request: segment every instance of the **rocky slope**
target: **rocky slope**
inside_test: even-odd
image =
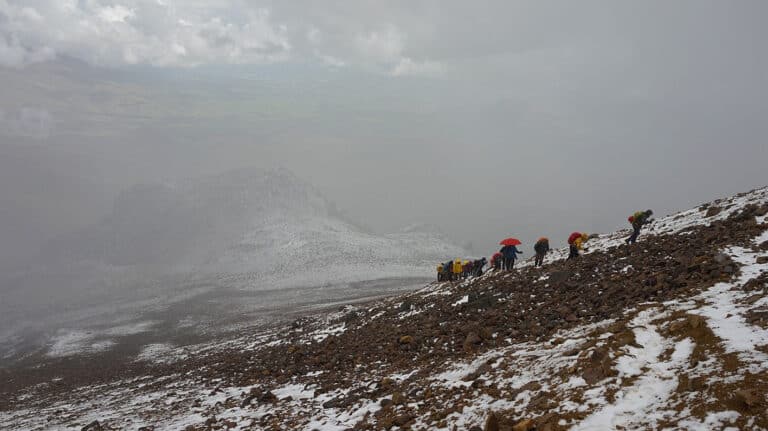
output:
[[[525,265],[511,273],[493,273],[460,283],[433,283],[418,291],[365,306],[344,307],[335,313],[299,319],[288,327],[192,349],[165,351],[154,359],[150,352],[118,375],[65,377],[26,389],[18,374],[6,372],[7,386],[0,427],[14,429],[77,428],[92,424],[93,429],[250,429],[283,430],[412,429],[549,430],[572,429],[768,429],[768,242],[768,189],[764,188],[660,219],[631,247],[622,243],[628,232],[609,233],[589,242],[590,251],[576,261],[563,261],[564,250],[556,250],[542,269]]]

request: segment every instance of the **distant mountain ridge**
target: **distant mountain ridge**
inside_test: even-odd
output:
[[[55,260],[85,260],[118,267],[137,266],[193,273],[197,276],[211,274],[229,281],[238,280],[238,286],[247,287],[249,283],[260,281],[283,285],[291,280],[305,284],[314,282],[329,283],[351,280],[360,281],[370,277],[401,276],[425,276],[430,274],[432,263],[452,257],[465,255],[466,251],[453,244],[434,227],[415,225],[389,235],[378,235],[365,230],[343,216],[339,210],[315,188],[285,168],[266,171],[248,168],[217,175],[189,179],[165,184],[141,184],[128,188],[116,198],[113,210],[101,223],[53,243],[47,252]]]
[[[286,169],[269,170],[243,169],[222,174],[162,184],[142,184],[128,188],[116,198],[112,212],[99,223],[51,242],[34,266],[3,275],[0,285],[0,324],[10,328],[32,319],[55,318],[49,310],[64,310],[75,318],[104,312],[105,307],[130,307],[137,304],[167,304],[190,295],[219,287],[252,290],[318,287],[392,278],[431,278],[434,263],[467,253],[441,235],[413,230],[385,235],[374,234],[347,220],[339,210],[316,189]]]

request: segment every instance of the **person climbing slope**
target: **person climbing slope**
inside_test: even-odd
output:
[[[518,250],[515,245],[506,245],[500,249],[500,253],[502,254],[503,258],[503,266],[505,270],[512,270],[517,259],[517,254],[522,254],[523,252]]]
[[[458,258],[454,260],[453,265],[453,280],[457,281],[461,279],[463,269],[462,260]]]
[[[437,267],[437,280],[438,282],[442,282],[444,277],[444,268],[443,264],[438,264]]]
[[[502,264],[503,256],[500,252],[497,252],[492,255],[491,262],[491,266],[496,271],[500,270]]]
[[[568,260],[576,258],[579,256],[579,250],[583,250],[583,244],[589,239],[589,235],[585,233],[573,232],[568,239],[569,249],[569,253]]]
[[[535,253],[534,267],[542,266],[546,253],[550,250],[548,238],[542,237],[535,243],[534,248]]]
[[[487,258],[483,257],[482,258],[473,262],[472,271],[472,275],[476,277],[478,277],[483,275],[483,268],[487,262]]]
[[[625,242],[628,244],[634,244],[639,236],[642,226],[651,222],[650,218],[653,214],[653,210],[647,209],[649,210],[636,212],[627,220],[632,224],[633,232],[630,237],[627,238]]]
[[[451,281],[453,280],[452,271],[453,262],[454,261],[450,260],[444,264],[444,280],[447,281]]]

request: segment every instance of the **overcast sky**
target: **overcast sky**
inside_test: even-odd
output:
[[[478,254],[492,254],[499,239],[513,234],[528,242],[543,234],[560,242],[571,230],[607,231],[624,226],[629,213],[647,207],[663,214],[768,183],[768,52],[765,48],[768,3],[761,1],[497,1],[378,1],[312,2],[212,0],[0,0],[0,259],[9,261],[29,254],[51,237],[92,223],[108,211],[117,192],[132,184],[208,174],[245,166],[286,167],[313,184],[362,223],[382,233],[415,222],[435,223],[460,243],[471,243]]]

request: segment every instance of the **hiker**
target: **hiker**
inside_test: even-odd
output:
[[[464,263],[464,278],[468,278],[472,271],[472,261],[468,260],[465,260]]]
[[[463,268],[461,259],[456,259],[454,260],[453,265],[453,279],[457,281],[460,280],[462,274]]]
[[[491,266],[492,266],[494,270],[498,271],[501,267],[503,257],[501,253],[497,252],[492,255],[491,262]]]
[[[437,280],[438,282],[442,282],[444,278],[444,267],[442,263],[437,265]]]
[[[579,256],[579,250],[583,250],[583,244],[589,239],[589,235],[585,233],[574,232],[568,237],[569,251],[569,255],[567,259],[568,260],[576,258]]]
[[[632,226],[633,232],[629,238],[627,238],[625,242],[628,244],[634,244],[639,236],[642,226],[651,222],[650,218],[653,214],[653,210],[647,209],[649,210],[636,212],[628,218],[628,220]]]
[[[537,267],[542,265],[544,260],[545,255],[550,249],[549,245],[548,238],[542,237],[535,243],[534,248],[536,254],[535,257],[534,266]]]
[[[444,273],[443,274],[443,280],[446,281],[452,281],[453,277],[452,276],[452,271],[453,261],[449,261],[443,264]]]
[[[517,254],[522,254],[522,251],[517,250],[516,246],[512,245],[506,245],[501,248],[500,252],[503,256],[503,266],[505,270],[512,270],[515,262],[517,258]]]
[[[482,270],[485,265],[487,261],[485,257],[482,258],[474,261],[472,265],[472,275],[476,277],[479,277],[483,275],[483,271]]]

